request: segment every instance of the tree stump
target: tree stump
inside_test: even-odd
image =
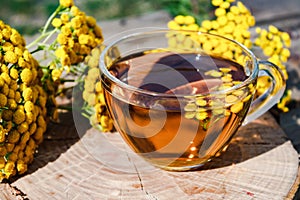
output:
[[[40,147],[38,153],[27,174],[16,178],[8,187],[7,183],[1,185],[0,199],[87,199],[215,199],[287,199],[289,192],[295,183],[298,171],[298,155],[294,148],[272,116],[268,113],[248,125],[241,127],[231,142],[227,150],[207,164],[200,170],[188,172],[171,172],[158,169],[150,165],[130,150],[124,143],[118,133],[102,133],[92,128],[75,127],[70,113],[62,113],[64,124],[52,124],[49,128],[44,141]],[[75,121],[80,120],[82,126],[85,122],[75,116]]]

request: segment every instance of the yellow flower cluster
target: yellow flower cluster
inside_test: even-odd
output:
[[[43,139],[43,135],[46,129],[46,115],[47,111],[46,107],[47,95],[42,86],[40,81],[42,74],[37,62],[25,47],[25,41],[21,35],[14,29],[0,20],[0,180],[7,179],[14,175],[23,173],[27,171],[27,165],[32,162],[37,145],[41,143]]]
[[[287,62],[287,61],[290,56],[290,52],[288,48],[289,48],[291,44],[291,40],[289,35],[288,33],[279,31],[275,26],[271,25],[266,29],[256,28],[256,31],[258,35],[254,42],[255,44],[256,45],[262,48],[265,55],[269,57],[269,59],[268,60],[280,67],[286,79],[288,78],[288,75],[285,67],[283,63]]]
[[[84,80],[84,85],[83,98],[87,105],[85,105],[86,112],[90,110],[92,112],[88,112],[88,116],[87,116],[90,120],[91,124],[95,127],[100,129],[101,131],[106,132],[114,130],[113,121],[110,117],[105,103],[103,90],[102,89],[100,79],[99,60],[101,51],[103,46],[92,50],[91,54],[86,57],[86,63],[88,67],[88,72]]]
[[[70,65],[76,65],[84,61],[85,56],[90,55],[91,50],[97,46],[102,43],[103,39],[101,30],[99,26],[97,26],[96,21],[92,16],[88,16],[72,3],[72,1],[59,1],[65,8],[61,11],[57,17],[52,20],[52,25],[60,31],[56,39],[59,45],[55,52],[56,57],[59,58],[62,67],[67,67],[67,71],[70,71]],[[54,80],[58,80],[64,68],[60,68],[61,72],[56,71],[53,75]]]
[[[86,56],[90,54],[93,49],[102,43],[103,39],[102,32],[96,21],[93,17],[87,15],[77,7],[74,4],[73,0],[59,0],[60,4],[55,12],[49,19],[49,24],[47,22],[43,30],[42,36],[46,37],[43,43],[39,43],[39,49],[45,50],[50,59],[51,62],[46,64],[48,70],[44,69],[45,73],[43,80],[44,87],[46,88],[48,95],[48,99],[47,103],[48,107],[48,115],[55,121],[57,121],[58,115],[56,98],[64,88],[64,84],[62,80],[69,75],[74,82],[78,75],[79,77],[84,70],[81,64],[83,63]],[[49,35],[56,34],[56,40],[50,44],[47,44]],[[50,23],[53,30],[48,30],[48,26]],[[54,54],[54,58],[50,57]]]
[[[264,55],[267,56],[269,61],[275,64],[280,68],[284,75],[285,79],[288,79],[288,74],[284,62],[285,64],[290,56],[289,48],[291,45],[291,39],[288,33],[280,31],[276,26],[270,25],[268,29],[256,28],[256,32],[258,35],[254,42],[255,45],[260,47],[263,51]],[[285,94],[281,100],[276,106],[284,112],[289,112],[289,107],[288,109],[287,104],[291,99],[291,90],[286,90]],[[259,81],[262,94],[270,85],[270,83],[267,78],[263,78]]]
[[[242,2],[235,2],[235,0],[212,0],[212,5],[216,7],[214,14],[216,18],[212,20],[203,20],[199,26],[192,16],[184,16],[180,15],[176,17],[168,23],[168,28],[175,30],[188,30],[204,32],[220,35],[239,42],[250,49],[255,45],[261,48],[264,54],[270,58],[267,59],[280,67],[286,79],[288,79],[288,75],[284,64],[288,59],[290,55],[289,49],[291,42],[290,37],[288,33],[279,31],[276,27],[271,25],[267,30],[265,29],[257,28],[256,31],[258,35],[253,43],[249,29],[255,25],[255,18]],[[258,80],[258,95],[263,93],[270,85],[269,80],[265,77],[260,77]],[[290,91],[286,91],[286,95],[282,98],[280,103],[278,104],[278,108],[285,112],[289,111],[286,105],[291,98]],[[239,55],[233,55],[229,48],[225,47],[220,47],[220,49],[226,57],[230,58],[234,56],[236,60],[239,60]],[[169,40],[174,40],[171,44],[178,43],[178,41],[186,46],[190,45],[195,43],[186,40],[185,42],[177,36],[176,41],[173,37]],[[216,44],[213,42],[206,42],[208,41],[202,43],[203,48],[217,48]]]
[[[96,23],[96,21],[92,16],[87,16],[75,6],[71,0],[61,0],[60,5],[64,8],[57,17],[52,20],[52,25],[59,30],[59,33],[56,40],[59,45],[55,52],[56,57],[60,59],[61,68],[56,66],[51,73],[52,79],[54,82],[59,81],[64,70],[68,71],[72,71],[72,65],[75,68],[84,61],[87,67],[87,73],[83,81],[84,90],[82,95],[85,102],[84,108],[83,109],[89,119],[94,127],[99,127],[104,132],[113,130],[113,125],[112,120],[109,116],[105,104],[104,97],[99,78],[100,74],[98,67],[100,53],[101,49],[100,45],[103,41],[102,31]]]
[[[234,0],[213,0],[212,3],[216,7],[215,12],[216,19],[212,20],[205,20],[201,22],[201,27],[196,23],[194,18],[190,16],[176,16],[173,20],[168,23],[168,28],[176,30],[189,30],[205,32],[221,35],[228,38],[233,39],[245,45],[246,47],[251,48],[252,44],[250,37],[251,35],[249,31],[249,28],[255,25],[255,18],[251,14],[251,13],[245,6],[242,2],[237,2],[237,4],[235,5],[230,4],[236,1]]]

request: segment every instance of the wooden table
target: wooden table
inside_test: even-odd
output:
[[[57,124],[51,124],[46,134],[45,140],[40,147],[38,153],[27,174],[17,178],[11,183],[0,184],[0,199],[75,199],[190,199],[291,199],[299,183],[298,172],[298,154],[280,127],[269,113],[240,129],[231,142],[227,150],[200,170],[191,172],[169,172],[152,167],[130,151],[120,138],[119,133],[102,133],[92,128],[84,129],[82,119],[76,115],[75,120],[78,125],[79,132],[77,132],[71,113],[62,113],[61,120],[65,123]]]

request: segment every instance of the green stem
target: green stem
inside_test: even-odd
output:
[[[44,38],[47,36],[48,36],[44,41],[43,43],[47,40],[55,33],[56,29],[52,30],[52,31],[41,34],[39,37],[25,47],[28,49],[29,49],[38,43]],[[36,50],[35,51],[36,53]]]
[[[40,35],[39,37],[25,47],[28,49],[29,49],[34,45],[38,43],[41,39],[45,37],[45,35]]]
[[[47,32],[49,26],[55,16],[60,12],[62,7],[60,6],[57,7],[57,8],[48,19],[46,22],[46,23],[42,30],[43,30],[41,34],[38,38],[28,45],[27,44],[27,49],[28,49],[35,45],[36,44],[45,37],[48,36],[45,40],[47,39],[48,40],[51,35],[52,35],[54,31]]]
[[[29,53],[33,54],[43,49],[43,47],[41,46],[39,46],[34,50]]]
[[[55,19],[55,17],[61,10],[62,6],[60,4],[57,8],[48,19],[43,29],[42,34],[45,34],[50,24],[53,19],[54,17]]]
[[[57,28],[55,29],[50,32],[49,32],[48,36],[44,39],[43,43],[46,43],[57,30]]]

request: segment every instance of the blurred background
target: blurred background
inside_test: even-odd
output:
[[[116,19],[120,19],[131,16],[140,16],[138,15],[154,12],[160,10],[164,10],[172,16],[179,14],[192,14],[199,20],[207,18],[212,8],[210,0],[137,0],[74,0],[75,4],[88,15],[92,15],[99,21]],[[24,34],[34,34],[42,26],[50,15],[56,8],[59,2],[59,0],[1,0],[0,13],[0,19],[1,19],[15,28]]]
[[[126,22],[126,17],[139,17],[140,15],[152,13],[158,11],[165,11],[171,18],[179,14],[186,15],[192,15],[199,21],[213,17],[213,7],[211,4],[211,0],[74,0],[75,4],[88,15],[94,16],[98,22],[119,19],[121,24]],[[0,19],[11,25],[23,34],[30,35],[35,34],[42,26],[50,15],[56,8],[60,0],[1,0],[0,11]],[[280,0],[241,0],[251,11],[254,15],[260,19],[260,24],[266,23],[270,22],[267,20],[276,21],[288,18],[295,18],[296,15],[300,16],[299,10],[300,6],[300,0],[285,0],[284,3]],[[299,19],[297,24],[289,24],[289,28],[299,28],[300,24]],[[286,26],[284,22],[281,26]]]

